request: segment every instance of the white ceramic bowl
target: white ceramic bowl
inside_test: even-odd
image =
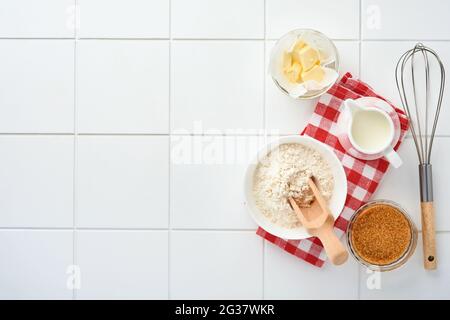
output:
[[[297,143],[311,148],[319,152],[328,163],[330,165],[334,179],[334,187],[332,195],[329,202],[329,207],[331,212],[335,219],[339,216],[344,207],[347,193],[347,179],[342,164],[330,147],[314,139],[307,136],[302,136],[296,135],[282,137],[270,143],[259,152],[256,159],[248,166],[245,176],[244,187],[246,204],[251,215],[257,224],[268,232],[276,236],[286,239],[302,239],[310,237],[307,231],[302,227],[289,229],[275,224],[265,217],[255,204],[253,189],[254,174],[260,159],[264,158],[268,153],[282,144],[291,143]]]

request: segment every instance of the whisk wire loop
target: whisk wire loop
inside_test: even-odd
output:
[[[442,62],[437,53],[433,50],[425,46],[421,43],[417,43],[414,48],[407,51],[402,55],[397,63],[395,74],[397,88],[400,94],[401,102],[410,121],[410,127],[420,164],[429,164],[431,161],[431,153],[438,120],[441,109],[445,84],[445,70]],[[430,58],[434,58],[437,62],[440,73],[440,82],[439,93],[435,109],[434,117],[430,125],[430,115],[433,109],[430,95],[431,89],[430,68],[431,70]],[[418,78],[420,73],[416,71],[417,58],[419,59],[418,55],[419,53],[424,63],[425,83],[425,100],[424,107],[421,108],[418,91],[419,92]],[[410,66],[413,101],[408,100],[407,87],[405,79],[406,71],[407,66]],[[421,117],[422,111],[425,120],[422,126]]]

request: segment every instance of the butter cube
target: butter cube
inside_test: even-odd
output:
[[[284,52],[283,57],[283,71],[287,71],[291,68],[292,64],[292,57],[291,53],[287,52]]]
[[[318,82],[322,81],[325,73],[322,67],[318,65],[315,65],[309,70],[302,73],[301,78],[304,80],[302,81],[314,80]]]
[[[301,40],[299,41],[295,44],[295,45],[293,49],[293,51],[301,51],[299,50],[303,48],[308,45],[303,41]]]
[[[302,66],[298,63],[294,62],[289,69],[286,70],[286,75],[289,81],[292,82],[299,82],[301,79],[302,70]]]
[[[319,55],[317,51],[309,46],[304,46],[298,53],[298,57],[302,66],[305,71],[309,70],[315,66],[313,65],[316,65],[320,63]]]
[[[292,50],[292,59],[296,62],[297,62],[301,64],[300,57],[300,53],[301,49],[308,45],[306,43],[302,41],[298,41],[294,46]]]

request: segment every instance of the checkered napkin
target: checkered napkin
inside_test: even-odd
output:
[[[356,99],[365,96],[375,97],[386,100],[374,92],[372,88],[362,81],[353,78],[352,74],[348,73],[326,93],[320,99],[308,124],[302,133],[318,140],[330,146],[333,150],[343,165],[347,177],[348,185],[347,196],[344,209],[335,221],[334,230],[340,238],[345,232],[350,218],[357,209],[370,199],[377,188],[388,168],[389,164],[385,159],[380,159],[367,161],[357,159],[348,154],[340,144],[336,135],[337,130],[336,123],[338,116],[343,105],[343,101],[348,98]],[[257,234],[288,252],[318,267],[322,267],[326,258],[320,239],[314,237],[302,240],[286,240],[275,236],[258,227]],[[399,115],[401,126],[401,135],[395,149],[399,147],[409,126],[408,121],[403,111],[393,106]]]

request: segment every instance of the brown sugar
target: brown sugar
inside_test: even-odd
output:
[[[398,260],[407,250],[412,238],[412,232],[410,224],[406,217],[396,208],[387,204],[375,204],[364,209],[356,218],[353,223],[351,233],[351,241],[356,252],[360,257],[369,263],[377,265],[387,265]]]

